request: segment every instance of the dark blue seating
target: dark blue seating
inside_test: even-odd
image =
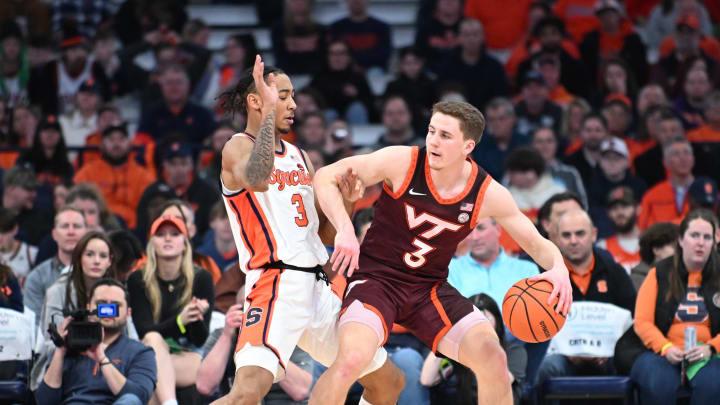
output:
[[[29,376],[28,369],[29,371],[28,361],[2,361],[0,365],[3,371],[0,381],[0,403],[30,403],[31,397],[31,393],[29,389],[28,380]]]
[[[562,377],[550,378],[545,381],[541,388],[541,397],[544,403],[552,402],[556,404],[559,400],[568,399],[617,399],[622,400],[624,404],[628,405],[633,403],[633,386],[630,378],[623,376],[593,376],[591,377]]]

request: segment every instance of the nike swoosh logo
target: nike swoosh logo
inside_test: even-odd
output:
[[[426,196],[427,194],[415,192],[414,191],[412,188],[409,190],[409,194],[411,195],[420,196]]]

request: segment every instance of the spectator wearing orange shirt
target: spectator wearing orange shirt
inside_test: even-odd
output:
[[[714,90],[706,98],[704,106],[705,124],[687,133],[687,137],[690,142],[697,143],[720,143],[720,90]]]
[[[534,58],[539,52],[555,54],[559,58],[561,67],[560,81],[570,93],[586,97],[588,96],[592,83],[588,80],[589,76],[583,63],[580,59],[580,52],[568,36],[563,21],[555,16],[549,16],[541,19],[537,22],[533,30],[533,34],[538,40],[539,46],[529,48],[531,54],[519,63],[516,74],[518,87],[522,84],[521,80],[527,72],[533,69]]]
[[[635,309],[634,331],[642,342],[640,355],[634,358],[630,375],[639,390],[640,398],[643,404],[674,404],[685,373],[688,388],[691,392],[690,404],[715,404],[720,394],[720,386],[717,382],[720,374],[720,360],[715,355],[720,348],[720,308],[717,304],[718,288],[720,284],[720,260],[716,248],[717,217],[709,210],[699,209],[693,211],[684,218],[681,224],[677,250],[674,256],[660,262],[652,269],[639,289]],[[697,344],[692,348],[685,347],[687,327],[695,327]]]
[[[548,99],[560,106],[564,108],[577,97],[572,94],[560,83],[561,75],[561,62],[559,57],[553,52],[540,52],[535,59],[534,64],[534,69],[542,75],[546,83],[548,90]]]
[[[600,23],[598,29],[592,31],[585,35],[580,46],[580,50],[584,62],[592,77],[598,77],[599,69],[603,60],[613,57],[619,57],[626,61],[635,78],[643,85],[648,73],[648,66],[645,46],[640,37],[634,30],[630,22],[625,18],[622,8],[616,0],[599,0],[595,8],[595,13]]]
[[[635,173],[647,183],[648,187],[651,187],[663,180],[667,177],[666,171],[663,164],[663,146],[668,140],[680,137],[684,138],[685,133],[680,120],[673,111],[666,107],[659,107],[658,114],[651,125],[647,127],[650,136],[655,138],[656,144],[635,158],[633,162]]]
[[[576,43],[580,43],[585,35],[598,28],[598,21],[595,15],[595,6],[598,0],[558,0],[553,7],[553,13],[563,20],[568,28],[568,32]]]
[[[464,13],[467,17],[478,20],[482,22],[488,39],[487,45],[492,50],[508,50],[517,44],[523,37],[527,23],[528,10],[533,0],[514,0],[498,1],[476,0],[467,0],[465,4]]]
[[[641,230],[657,222],[672,222],[677,223],[689,212],[689,205],[687,195],[688,189],[694,179],[692,172],[694,164],[694,158],[692,148],[686,138],[681,136],[669,139],[663,146],[663,162],[669,174],[669,178],[648,190],[641,202],[641,209],[638,224]]]
[[[678,19],[676,25],[676,30],[673,36],[674,47],[670,53],[660,55],[660,60],[653,68],[650,79],[653,82],[661,83],[665,87],[666,91],[670,91],[676,83],[676,78],[683,68],[687,68],[687,64],[694,64],[696,58],[702,59],[704,63],[704,67],[712,77],[718,66],[719,55],[717,60],[701,46],[703,37],[700,31],[700,24],[697,18],[692,15],[686,15]],[[689,67],[696,67],[696,64]]]
[[[608,250],[618,264],[619,264],[630,274],[631,269],[641,262],[639,241],[640,237],[640,231],[637,225],[637,203],[633,191],[627,187],[619,187],[612,190],[608,195],[607,208],[607,214],[611,221],[614,229],[615,234],[607,238],[598,241],[597,246],[602,248]]]
[[[129,228],[134,229],[136,225],[136,215],[135,208],[139,202],[143,192],[154,180],[153,174],[129,157],[130,153],[130,142],[126,126],[117,124],[107,127],[103,132],[100,144],[101,158],[84,165],[73,178],[76,183],[89,182],[96,184],[102,192],[111,211],[123,218]]]

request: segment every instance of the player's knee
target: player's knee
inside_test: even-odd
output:
[[[235,405],[255,405],[259,404],[262,400],[264,395],[257,386],[250,386],[250,384],[246,384],[241,387],[233,392],[232,397],[232,403]]]
[[[351,349],[338,358],[338,371],[343,379],[356,379],[370,363],[372,359],[373,353],[365,353],[364,351],[357,349]]]
[[[485,374],[489,372],[493,375],[504,379],[508,378],[507,371],[507,357],[505,352],[498,342],[490,340],[486,340],[478,344],[474,350],[471,350],[469,362],[470,368],[477,374]]]

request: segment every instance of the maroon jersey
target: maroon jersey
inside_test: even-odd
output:
[[[375,205],[375,215],[361,247],[361,255],[368,259],[384,264],[394,275],[405,280],[415,280],[422,281],[447,279],[448,266],[458,245],[473,229],[477,223],[477,217],[485,191],[490,182],[491,178],[485,171],[469,158],[472,165],[471,175],[463,191],[453,199],[444,199],[439,196],[432,182],[425,148],[413,147],[411,163],[403,183],[395,193],[384,183],[383,191]],[[364,274],[361,257],[360,268],[354,274]]]

